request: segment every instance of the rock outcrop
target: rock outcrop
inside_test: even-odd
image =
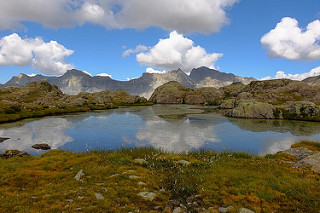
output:
[[[236,103],[234,108],[232,109],[228,115],[232,117],[243,118],[253,118],[270,119],[274,118],[274,114],[275,108],[273,105],[266,103],[258,102],[250,100],[241,100]]]
[[[112,92],[108,91],[104,91],[96,93],[80,93],[77,95],[66,95],[56,86],[44,81],[33,82],[23,88],[11,86],[0,89],[0,122],[13,121],[29,117],[51,115],[72,112],[86,111],[98,109],[108,109],[117,107],[121,105],[141,105],[146,104],[147,100],[145,98],[137,96],[133,96],[123,90],[117,90]]]
[[[212,88],[190,89],[185,87],[179,83],[174,81],[165,84],[157,88],[150,98],[149,101],[159,104],[198,104],[213,103],[215,102],[217,98],[222,97],[222,94],[218,89]]]

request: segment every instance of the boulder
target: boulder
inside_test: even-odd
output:
[[[311,117],[315,116],[319,114],[319,108],[316,104],[312,102],[302,101],[297,101],[293,102],[290,102],[285,109],[289,112],[303,117]]]
[[[187,91],[188,91],[188,89],[179,83],[175,81],[172,81],[158,87],[151,96],[149,100],[150,101],[154,103],[161,104],[182,104]]]
[[[297,160],[301,160],[313,154],[313,151],[309,149],[302,147],[299,147],[295,148],[291,148],[285,151],[284,152],[293,156],[297,158]]]
[[[52,148],[48,145],[49,144],[42,143],[44,144],[36,144],[31,147],[35,149],[48,150]]]
[[[203,104],[207,101],[206,100],[202,94],[192,93],[188,93],[184,99],[184,103],[187,104]]]
[[[276,108],[272,105],[267,103],[258,102],[250,100],[241,100],[235,104],[236,106],[228,115],[232,117],[243,118],[253,118],[270,119],[274,118],[274,112]]]
[[[301,162],[306,164],[311,165],[311,167],[312,169],[317,171],[320,172],[320,152],[317,153],[312,155],[311,155],[301,160]]]
[[[233,99],[226,99],[228,100],[223,100],[219,107],[221,109],[233,109],[235,105],[235,101],[237,100]]]

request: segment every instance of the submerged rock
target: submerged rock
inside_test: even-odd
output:
[[[0,137],[0,143],[5,141],[6,140],[10,139],[11,138],[4,137]]]
[[[52,148],[48,145],[49,144],[42,143],[44,144],[36,144],[31,147],[35,149],[48,150]]]

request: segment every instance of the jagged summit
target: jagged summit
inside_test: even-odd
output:
[[[30,76],[24,74],[20,74],[11,78],[6,84],[0,85],[1,87],[8,86],[18,86],[23,87],[32,82],[39,81],[46,81],[57,86],[66,94],[77,94],[81,92],[97,92],[105,90],[114,91],[118,89],[123,89],[130,93],[130,94],[143,96],[149,98],[156,88],[161,85],[171,81],[177,81],[187,88],[204,87],[213,87],[217,88],[228,85],[234,82],[240,82],[247,84],[254,80],[253,78],[244,78],[230,74],[224,73],[205,67],[200,67],[191,71],[190,75],[188,75],[180,69],[174,70],[163,74],[151,73],[143,73],[141,77],[127,81],[121,81],[115,80],[107,76],[92,76],[87,72],[74,69],[67,71],[64,75],[57,77],[53,77],[40,75]]]

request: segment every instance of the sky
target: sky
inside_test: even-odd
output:
[[[320,75],[320,0],[173,0],[12,0],[8,1],[0,0],[0,83],[5,83],[13,76],[22,73],[29,75],[39,74],[54,76],[62,75],[68,70],[73,68],[87,72],[93,76],[99,75],[112,77],[117,80],[126,80],[139,77],[145,72],[162,73],[180,68],[188,75],[193,68],[205,66],[244,77],[253,77],[259,79],[288,78],[300,81],[307,77]]]

